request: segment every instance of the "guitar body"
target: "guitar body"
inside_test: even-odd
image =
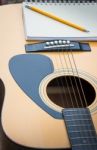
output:
[[[69,95],[69,92],[66,92],[68,104],[66,104],[66,97],[64,97],[62,102],[60,102],[62,97],[59,95],[63,94],[62,92],[58,91],[58,87],[62,88],[63,84],[63,90],[67,91],[68,90],[67,85],[63,82],[67,81],[70,89],[70,91],[72,87],[69,80],[71,80],[75,88],[74,79],[78,84],[79,78],[84,87],[86,98],[86,106],[84,102],[82,106],[77,92],[78,107],[85,107],[89,108],[95,129],[97,132],[97,44],[91,43],[90,42],[92,51],[88,52],[73,52],[71,55],[71,52],[58,52],[60,53],[55,52],[51,53],[51,52],[46,53],[20,54],[16,55],[16,51],[13,56],[8,54],[6,58],[6,63],[2,61],[3,62],[1,65],[4,69],[0,71],[0,75],[5,87],[5,94],[3,107],[2,112],[2,124],[4,131],[9,138],[10,139],[15,142],[22,145],[34,148],[48,148],[52,149],[63,148],[69,148],[71,147],[68,135],[66,126],[63,119],[62,113],[62,109],[69,108],[77,107],[75,100],[72,106]],[[83,95],[81,98],[83,102],[84,100]],[[61,81],[61,87],[59,84]],[[59,102],[57,102],[57,97],[58,99]],[[56,81],[53,79],[57,79]],[[59,94],[55,94],[59,92]]]

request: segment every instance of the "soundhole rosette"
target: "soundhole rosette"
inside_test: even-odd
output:
[[[97,96],[96,98],[97,92],[96,94],[97,88],[97,79],[89,74],[85,72],[79,70],[78,69],[76,73],[76,70],[66,69],[62,70],[57,70],[53,73],[45,77],[40,84],[39,89],[39,93],[42,100],[47,106],[54,110],[58,112],[61,112],[63,108],[78,108],[89,107],[91,111],[95,110],[96,105],[95,105],[97,102]]]

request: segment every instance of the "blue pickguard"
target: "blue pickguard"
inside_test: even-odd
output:
[[[52,62],[48,57],[43,55],[37,54],[24,54],[15,56],[13,58],[12,57],[9,63],[9,68],[12,75],[14,79],[22,90],[28,95],[31,99],[32,100],[45,111],[49,114],[55,118],[61,119],[62,117],[62,113],[60,113],[48,107],[42,100],[39,94],[39,86],[43,78],[44,78],[48,75],[52,73],[53,73],[54,70]]]

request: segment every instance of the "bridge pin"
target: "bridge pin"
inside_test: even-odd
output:
[[[50,42],[46,42],[46,46],[49,46],[50,44]]]
[[[66,44],[66,41],[64,40],[61,42],[64,44]]]
[[[59,40],[58,43],[61,44],[62,44],[62,40]]]
[[[54,40],[54,44],[57,45],[58,43],[57,39],[55,42]]]
[[[50,45],[54,45],[54,42],[52,41],[51,40]]]
[[[71,41],[67,40],[67,44],[70,44],[70,42]]]

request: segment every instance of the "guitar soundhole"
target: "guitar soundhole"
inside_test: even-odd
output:
[[[57,105],[62,107],[65,108],[69,108],[76,107],[74,108],[80,107],[84,107],[88,106],[94,101],[96,94],[94,87],[87,81],[81,78],[74,76],[61,76],[59,77],[58,77],[50,81],[47,86],[47,94],[50,100]]]

